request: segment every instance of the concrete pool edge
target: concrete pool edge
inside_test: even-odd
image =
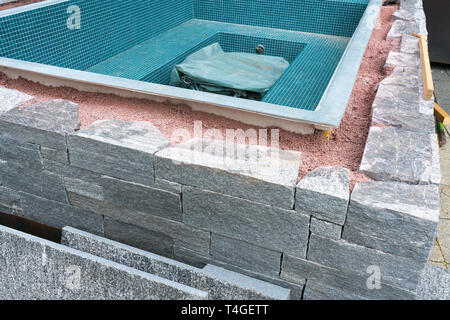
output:
[[[381,0],[371,0],[367,7],[363,16],[318,106],[315,111],[304,110],[273,104],[229,97],[177,88],[121,78],[101,75],[97,74],[7,58],[0,58],[0,70],[11,78],[23,77],[30,80],[53,86],[69,86],[80,90],[119,94],[117,95],[136,97],[124,91],[138,93],[140,97],[160,102],[167,101],[186,104],[196,111],[202,111],[219,115],[253,125],[258,125],[264,127],[277,127],[301,134],[312,134],[315,129],[328,130],[338,127],[347,107],[362,57],[373,30],[381,5]],[[35,8],[63,2],[67,0],[51,0],[31,5]],[[3,14],[8,15],[8,9]]]

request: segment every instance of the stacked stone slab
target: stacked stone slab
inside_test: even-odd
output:
[[[212,265],[208,265],[201,269],[119,243],[75,229],[68,227],[64,227],[62,237],[62,243],[66,246],[110,260],[147,273],[207,292],[209,299],[215,299],[219,300],[230,299],[236,300],[263,299],[279,299],[284,300],[289,298],[290,291],[275,285],[255,279]]]
[[[373,181],[357,183],[350,195],[348,170],[340,167],[321,167],[309,173],[298,182],[301,154],[262,146],[250,146],[197,139],[173,146],[150,122],[100,121],[80,130],[77,106],[67,101],[58,100],[19,108],[29,98],[12,91],[0,117],[0,210],[58,228],[70,226],[195,266],[194,273],[204,276],[205,270],[221,274],[218,267],[259,279],[290,290],[292,299],[410,299],[416,296],[415,289],[430,250],[437,227],[439,210],[438,186],[440,179],[438,151],[434,132],[433,101],[424,101],[416,39],[410,32],[425,33],[421,0],[402,4],[389,38],[401,37],[400,52],[391,53],[386,64],[394,72],[380,84],[373,107],[373,120],[360,169]],[[122,263],[121,256],[130,249],[110,249],[107,258]],[[100,247],[111,248],[106,242],[91,237]],[[85,249],[101,256],[94,246]],[[202,269],[208,263],[216,266]]]
[[[202,300],[208,298],[208,293],[173,281],[144,272],[74,249],[35,237],[0,225],[0,294],[3,299],[21,300],[26,299],[69,299],[73,300],[86,299],[150,299],[154,300],[169,299],[183,300],[188,299]]]

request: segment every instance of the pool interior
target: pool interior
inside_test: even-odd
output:
[[[0,56],[10,58],[125,78],[167,85],[174,65],[182,62],[188,55],[218,41],[225,51],[254,53],[257,45],[262,44],[266,49],[265,54],[283,57],[292,64],[263,98],[263,102],[307,110],[315,110],[370,0],[181,0],[108,1],[94,0],[74,0],[70,1],[53,1],[42,7],[0,17],[0,33],[1,41]],[[73,5],[79,6],[81,14],[81,29],[70,29],[66,26],[70,13],[66,9]]]

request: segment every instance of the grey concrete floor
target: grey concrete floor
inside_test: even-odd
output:
[[[437,103],[443,108],[445,109],[448,114],[450,114],[450,65],[440,64],[432,64],[432,71],[433,79],[435,87],[435,94]]]

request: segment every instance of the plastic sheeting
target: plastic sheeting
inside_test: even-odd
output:
[[[283,57],[268,56],[255,54],[235,52],[224,52],[219,43],[215,43],[208,46],[187,57],[184,62],[175,66],[172,72],[170,85],[190,89],[253,99],[261,99],[264,95],[275,83],[289,66],[289,63]]]

